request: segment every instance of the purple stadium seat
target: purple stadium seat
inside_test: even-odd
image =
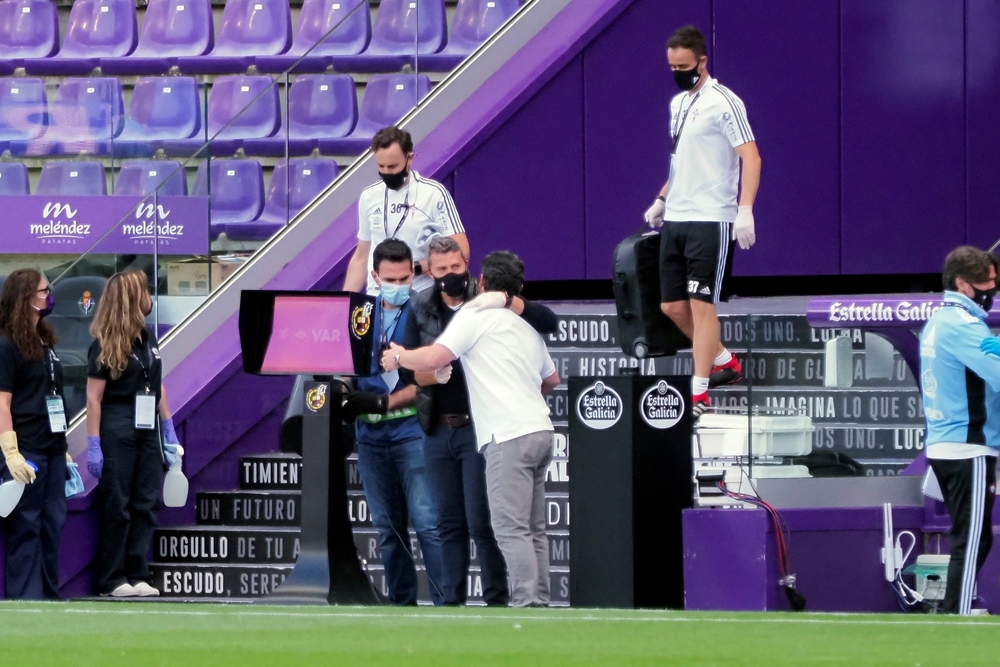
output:
[[[437,53],[444,47],[447,40],[446,27],[446,12],[444,0],[381,0],[374,25],[372,40],[367,50],[361,55],[332,57],[332,63],[338,71],[383,72],[397,71],[409,62],[414,53],[425,54]]]
[[[426,75],[395,74],[373,76],[367,85],[361,107],[358,123],[351,135],[342,138],[320,139],[317,144],[321,152],[328,155],[342,155],[363,153],[370,145],[371,139],[379,129],[396,123],[401,119],[424,97],[431,91],[431,81]]]
[[[231,222],[226,224],[225,231],[229,240],[250,241],[266,240],[283,227],[335,180],[338,174],[338,166],[335,161],[327,159],[307,159],[280,160],[274,168],[263,212],[257,220],[249,222]]]
[[[124,113],[123,106],[122,86],[119,79],[107,77],[89,78],[66,78],[60,85],[54,102],[49,105],[49,128],[42,139],[11,142],[10,147],[12,155],[41,155],[86,153],[95,154],[111,153],[112,141],[121,132]]]
[[[145,12],[143,25],[137,48],[130,57],[101,58],[100,64],[103,71],[109,74],[144,74],[165,73],[172,66],[177,64],[178,58],[200,56],[211,50],[214,44],[214,33],[211,0],[150,0]]]
[[[6,0],[0,3],[0,56],[4,70],[23,65],[24,58],[47,58],[58,52],[59,38],[59,29],[56,5],[49,0]]]
[[[288,96],[288,151],[290,155],[309,155],[318,145],[318,139],[344,137],[350,134],[357,121],[358,113],[355,81],[349,75],[304,75],[296,78],[291,85]],[[284,126],[271,138],[243,140],[243,148],[250,155],[284,156],[286,132]]]
[[[120,57],[129,54],[136,47],[137,31],[137,20],[134,0],[76,0],[71,10],[62,47],[58,54],[49,58],[36,58],[26,59],[24,65],[27,73],[43,75],[60,75],[89,74],[99,63],[100,58]]]
[[[256,220],[262,210],[264,195],[262,167],[259,162],[252,160],[222,160],[204,161],[199,165],[191,194],[195,196],[209,197],[211,214],[210,235],[213,240],[226,231],[227,223],[248,223]],[[209,191],[208,166],[210,161],[211,187]]]
[[[194,78],[182,77],[149,77],[139,79],[134,88],[128,114],[124,123],[124,128],[112,147],[116,156],[151,156],[162,141],[169,140],[196,139],[199,146],[203,143],[201,92],[199,85]]]
[[[372,28],[368,0],[303,0],[297,33],[291,48],[286,55],[257,57],[254,62],[260,72],[284,72],[289,68],[330,30],[340,24],[332,34],[312,50],[307,58],[296,67],[295,72],[324,72],[330,63],[329,56],[358,54],[364,51],[371,39]]]
[[[100,162],[76,161],[50,161],[44,165],[39,178],[36,194],[52,196],[67,195],[107,195],[107,187],[104,167]]]
[[[185,73],[235,73],[244,71],[254,62],[254,56],[265,56],[282,54],[290,47],[292,40],[291,16],[288,0],[228,0],[223,12],[222,21],[215,47],[209,54],[198,57],[183,57],[178,60],[179,69]]]
[[[281,124],[280,100],[277,86],[273,86],[269,76],[221,76],[215,81],[208,100],[208,138],[212,137],[231,121],[234,121],[218,138],[212,141],[211,151],[213,155],[231,155],[241,146],[243,140],[270,137],[277,132]],[[191,156],[204,142],[202,136],[193,139],[164,142],[164,148],[169,154]],[[263,92],[263,96],[240,116],[235,117]]]
[[[473,52],[519,9],[521,0],[458,0],[447,45],[444,50],[436,54],[421,55],[418,59],[414,58],[414,66],[419,67],[419,71],[447,72],[452,70]]]
[[[30,194],[28,172],[26,165],[18,162],[4,162],[0,164],[0,196],[5,195],[26,195]]]
[[[47,98],[44,80],[32,78],[21,79],[11,78],[0,81],[0,146],[6,149],[11,141],[28,141],[37,139],[43,135],[47,129]]]
[[[157,160],[159,161],[133,160],[122,164],[114,190],[114,195],[123,195],[144,196],[159,188],[158,195],[169,196],[173,195],[180,196],[187,195],[187,183],[185,173],[175,171],[181,167],[181,162]]]

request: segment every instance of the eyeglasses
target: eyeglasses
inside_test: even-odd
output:
[[[52,293],[51,292],[51,286],[45,286],[47,287],[37,290],[38,293],[42,293],[47,295]]]

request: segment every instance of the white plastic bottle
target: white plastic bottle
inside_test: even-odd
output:
[[[0,485],[0,517],[7,517],[11,513],[18,503],[24,491],[25,484],[14,479],[10,479]],[[28,460],[27,464],[37,472],[37,466]]]
[[[168,507],[183,507],[187,501],[189,487],[189,483],[182,470],[183,448],[178,445],[176,453],[176,462],[171,464],[164,480],[163,491],[163,497],[164,505]]]

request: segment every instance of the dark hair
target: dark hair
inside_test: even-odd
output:
[[[398,143],[405,156],[413,151],[413,141],[410,133],[395,126],[389,126],[378,131],[374,136],[372,140],[371,148],[373,152],[379,150],[391,147],[394,144]]]
[[[667,41],[667,48],[682,48],[691,50],[699,59],[707,54],[705,37],[699,30],[692,25],[687,25],[675,31]]]
[[[394,238],[389,238],[381,242],[375,247],[373,255],[373,268],[376,273],[379,271],[380,265],[383,261],[396,262],[409,262],[412,264],[413,259],[411,250],[405,242]]]
[[[956,279],[960,277],[972,284],[985,282],[989,280],[989,270],[991,266],[997,271],[999,266],[997,258],[992,254],[971,246],[960,246],[949,253],[945,260],[942,276],[943,287],[947,290],[957,290]]]
[[[453,237],[435,237],[430,243],[428,247],[428,256],[435,254],[446,254],[454,252],[461,252],[461,247]]]
[[[523,285],[524,277],[524,264],[517,255],[507,251],[495,251],[484,258],[482,266],[482,273],[484,288],[488,291],[502,291],[510,295],[518,295]]]
[[[32,361],[42,360],[46,346],[53,348],[58,339],[53,327],[42,318],[35,327],[33,320],[34,312],[32,302],[38,291],[38,285],[43,275],[35,269],[19,269],[11,273],[7,278],[0,293],[0,333],[7,335],[12,339],[25,360]]]

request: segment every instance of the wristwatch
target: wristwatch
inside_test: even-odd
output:
[[[401,368],[400,359],[400,354],[402,353],[397,353],[393,358],[393,363],[395,368],[392,370],[397,370]]]

